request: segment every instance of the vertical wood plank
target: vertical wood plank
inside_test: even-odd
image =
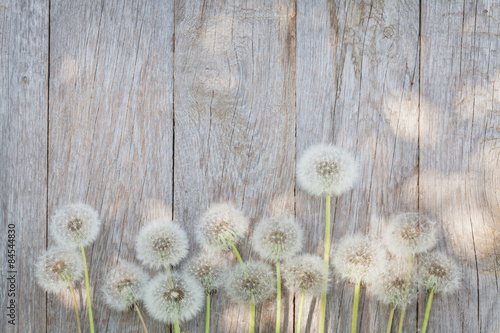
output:
[[[418,138],[419,16],[418,1],[384,1],[336,2],[299,0],[297,24],[297,157],[310,145],[321,142],[334,143],[352,152],[360,163],[360,180],[354,190],[333,201],[332,218],[332,245],[341,237],[359,232],[376,237],[380,236],[388,217],[398,211],[417,211]],[[313,198],[303,191],[297,190],[297,216],[308,224],[308,251],[322,255],[324,240],[324,199]],[[354,289],[351,285],[340,283],[335,279],[328,298],[326,332],[347,332],[350,327]],[[389,310],[381,306],[363,290],[359,306],[358,325],[361,332],[385,331]],[[311,301],[305,312],[307,329],[316,330],[319,311],[319,299]],[[415,327],[415,307],[408,311],[406,326]]]
[[[52,215],[56,209],[68,203],[80,201],[90,204],[98,210],[103,223],[101,233],[95,243],[87,249],[90,274],[96,332],[136,332],[142,329],[138,318],[133,311],[123,314],[110,311],[105,305],[99,289],[106,272],[121,259],[135,260],[134,242],[138,231],[151,215],[171,213],[173,153],[173,53],[173,0],[146,2],[138,1],[92,1],[83,3],[71,1],[56,0],[51,3],[51,33],[49,193],[48,211]],[[49,296],[48,309],[48,327],[52,332],[74,331],[74,316],[69,295]],[[83,331],[89,331],[84,284],[78,290]],[[165,332],[167,328],[146,315],[146,322],[151,332]]]
[[[500,182],[499,167],[499,105],[498,101],[499,73],[499,4],[486,1],[453,1],[449,3],[422,1],[422,81],[420,132],[421,143],[420,162],[421,166],[420,183],[421,209],[435,215],[442,227],[443,237],[438,247],[454,256],[461,266],[463,277],[460,292],[451,296],[440,296],[435,298],[429,324],[429,331],[469,332],[494,332],[500,330],[500,319],[495,314],[500,312],[498,277],[500,238],[498,199],[498,190]],[[421,321],[425,304],[422,301],[419,316]]]
[[[175,88],[175,215],[184,225],[193,241],[196,220],[209,205],[220,201],[231,200],[251,219],[251,227],[257,221],[275,210],[294,208],[295,120],[294,106],[295,94],[295,5],[293,1],[233,1],[224,2],[216,1],[180,1],[176,7]],[[225,296],[218,293],[212,300],[212,332],[246,332],[248,325],[248,308],[231,305]],[[275,308],[272,301],[257,310],[257,331],[270,332],[274,328]],[[202,313],[191,322],[180,328],[192,332],[202,332],[204,328]],[[252,252],[248,240],[244,240],[239,246],[244,260],[257,257]],[[293,315],[287,304],[285,295],[284,314]],[[284,323],[283,332],[293,329]],[[192,249],[196,252],[197,246],[192,242]]]
[[[1,266],[0,297],[0,326],[3,332],[37,332],[46,330],[46,301],[45,292],[36,285],[34,264],[45,248],[46,237],[47,149],[47,98],[48,76],[48,2],[43,0],[30,2],[10,1],[0,1],[0,129],[0,202],[1,208],[0,262]],[[11,301],[15,302],[15,325],[9,324],[8,309]],[[8,230],[15,230],[14,248],[8,247],[8,234]],[[14,258],[7,255],[7,249],[16,251]],[[15,267],[8,267],[8,259],[15,260]],[[7,228],[10,225],[15,225],[14,229]],[[15,288],[11,286],[10,281],[14,282]],[[14,280],[6,280],[14,276]]]

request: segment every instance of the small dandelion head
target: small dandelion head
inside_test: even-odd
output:
[[[318,296],[322,294],[322,292],[326,291],[328,284],[323,282],[328,280],[328,269],[323,260],[323,259],[318,256],[307,254],[294,257],[285,264],[283,269],[285,282],[286,287],[291,291],[297,293],[305,292],[313,296]]]
[[[432,290],[436,293],[450,294],[454,292],[459,288],[461,276],[459,268],[453,260],[444,254],[439,252],[427,253],[421,257],[421,264],[418,271],[418,278],[419,284],[429,292]]]
[[[297,167],[297,180],[299,185],[310,194],[318,196],[331,195],[340,195],[348,190],[352,188],[358,177],[358,169],[357,164],[351,154],[344,150],[333,145],[323,144],[318,144],[308,148],[298,162]]]
[[[434,222],[429,219],[425,216],[418,213],[405,213],[392,218],[384,234],[384,239],[388,249],[392,254],[402,256],[407,256],[418,253],[425,252],[433,248],[437,242],[437,233]]]
[[[177,321],[187,321],[194,317],[202,308],[204,297],[203,289],[196,279],[186,274],[181,274],[175,273],[171,275],[161,274],[154,277],[151,281],[147,283],[144,289],[144,304],[149,314],[155,319],[168,324],[171,324]]]
[[[99,233],[101,221],[99,220],[98,213],[91,207],[81,203],[67,205],[57,210],[54,214],[51,220],[51,228],[52,234],[57,243],[63,247],[72,248],[90,245],[97,237],[98,233]]]
[[[216,291],[221,285],[221,280],[223,271],[227,265],[227,263],[221,255],[213,252],[205,252],[189,260],[187,267],[187,272],[201,283],[205,293],[210,293]]]
[[[71,285],[83,277],[83,263],[80,254],[76,251],[59,248],[52,248],[40,257],[36,265],[36,274],[39,285],[49,292],[57,293],[66,290]]]
[[[163,267],[175,266],[187,255],[189,246],[187,234],[179,225],[168,220],[161,219],[153,221],[149,224],[143,227],[140,231],[136,241],[136,246],[137,258],[144,264],[151,268],[156,269]]]
[[[262,258],[274,261],[285,260],[293,256],[301,250],[303,241],[303,234],[300,227],[292,215],[279,215],[272,218],[263,220],[257,225],[252,236],[252,243],[255,250]]]
[[[235,303],[248,304],[253,303],[258,304],[262,303],[274,295],[276,291],[276,285],[274,273],[271,267],[266,263],[255,261],[249,261],[245,264],[245,268],[238,264],[232,268],[226,277],[224,283],[225,290],[230,300]]]
[[[333,266],[342,279],[352,283],[371,283],[375,277],[386,265],[386,251],[376,242],[367,237],[359,235],[345,237],[339,242],[334,251],[332,259]]]
[[[115,266],[107,275],[102,290],[105,301],[109,307],[117,311],[127,311],[141,296],[142,289],[149,278],[148,274],[144,272],[141,267],[133,263],[125,261],[122,261],[119,265]]]
[[[221,250],[226,250],[238,242],[240,238],[244,236],[248,228],[249,222],[247,218],[233,205],[229,203],[222,203],[211,206],[204,214],[200,220],[196,235],[199,242],[206,250],[212,250],[216,249]]]
[[[405,291],[408,269],[408,265],[409,264],[397,261],[392,261],[381,274],[378,274],[374,279],[372,286],[373,293],[379,301],[391,307],[395,307],[404,308],[413,301],[416,295],[415,291],[416,289],[416,285],[414,275],[411,276],[409,284],[409,291],[405,300]]]

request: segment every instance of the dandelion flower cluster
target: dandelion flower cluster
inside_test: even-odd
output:
[[[357,171],[357,164],[351,154],[340,148],[332,145],[322,144],[318,144],[308,148],[298,162],[297,167],[297,181],[302,188],[311,194],[316,196],[333,195],[339,195],[352,188],[358,176]]]
[[[385,242],[389,251],[394,255],[407,256],[418,253],[425,252],[433,248],[437,242],[437,232],[435,227],[435,223],[425,216],[418,213],[405,213],[397,216],[390,221],[385,233]]]
[[[342,279],[354,283],[371,283],[376,275],[380,273],[380,269],[386,266],[386,251],[376,242],[367,237],[358,235],[348,237],[344,237],[338,244],[333,254],[332,262],[336,270]]]
[[[52,226],[51,230],[54,238],[58,244],[68,248],[85,247],[91,244],[96,238],[99,232],[101,221],[99,220],[98,213],[91,207],[81,203],[68,205],[56,211],[51,220]]]
[[[141,229],[136,241],[136,246],[137,258],[144,264],[151,268],[156,269],[163,267],[167,268],[178,264],[188,253],[188,238],[186,232],[177,224],[167,220],[160,219],[153,221]]]
[[[234,303],[247,304],[253,303],[258,304],[263,302],[272,297],[276,291],[275,277],[273,271],[269,265],[262,262],[254,261],[249,261],[245,264],[245,268],[239,265],[233,267],[226,278],[224,285],[227,295]]]
[[[229,203],[220,203],[210,207],[201,218],[197,230],[196,236],[200,244],[207,250],[213,249],[226,250],[230,248],[238,242],[240,238],[244,236],[248,228],[249,222],[247,218],[233,205]]]
[[[301,228],[295,220],[293,216],[289,215],[279,215],[272,218],[263,220],[256,226],[252,236],[252,244],[257,253],[263,258],[277,261],[290,258],[302,249],[302,242],[303,236]]]
[[[327,289],[328,284],[323,283],[328,279],[328,269],[321,258],[317,256],[308,254],[297,256],[288,261],[284,267],[284,277],[287,288],[292,292],[299,293],[305,292],[313,296],[318,296]]]
[[[52,248],[40,257],[36,266],[36,274],[39,285],[49,292],[57,293],[65,290],[75,282],[79,280],[83,277],[83,263],[79,253],[72,250],[68,250],[60,248]]]
[[[206,252],[192,258],[188,264],[187,269],[188,273],[201,283],[205,293],[210,293],[216,291],[220,287],[222,275],[226,263],[221,255],[211,252]]]
[[[436,293],[440,293],[447,294],[455,292],[460,287],[460,272],[458,267],[453,260],[444,254],[437,252],[432,252],[421,257],[421,264],[419,268],[418,275],[419,284],[428,292],[433,291]]]
[[[144,304],[149,314],[155,319],[168,324],[172,324],[178,321],[187,321],[194,317],[201,309],[203,304],[204,296],[203,290],[201,286],[194,278],[184,274],[173,273],[172,275],[162,274],[157,275],[146,285],[144,295]]]
[[[377,299],[384,304],[388,305],[392,308],[398,307],[401,308],[405,307],[412,302],[415,295],[416,286],[415,279],[410,279],[409,286],[409,292],[405,301],[405,288],[407,277],[407,267],[400,263],[395,262],[391,262],[382,274],[379,274],[373,282],[373,292]]]
[[[119,265],[115,267],[107,274],[102,290],[105,302],[113,309],[117,311],[127,311],[131,305],[135,304],[136,301],[141,298],[142,289],[149,278],[148,274],[145,273],[142,268],[137,265],[123,260]]]

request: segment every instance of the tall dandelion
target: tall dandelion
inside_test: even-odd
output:
[[[397,256],[408,256],[408,268],[405,289],[405,298],[407,297],[409,285],[411,277],[412,264],[415,254],[425,252],[433,248],[437,242],[437,233],[434,222],[429,219],[425,216],[418,213],[407,213],[398,215],[391,220],[385,232],[384,239],[389,252]],[[405,313],[405,308],[402,308],[399,324],[398,333],[402,333]]]
[[[39,285],[44,288],[47,292],[58,293],[69,289],[71,293],[73,300],[78,328],[78,332],[81,333],[81,328],[78,307],[73,287],[74,283],[81,279],[83,276],[83,264],[78,252],[59,248],[50,249],[38,259],[36,266],[36,276]]]
[[[102,289],[105,301],[108,306],[114,310],[122,312],[127,311],[132,308],[137,312],[145,333],[148,332],[141,312],[137,303],[137,302],[142,296],[142,289],[149,279],[149,275],[145,273],[142,268],[135,264],[123,260],[120,264],[115,267],[106,275]]]
[[[84,247],[89,245],[96,239],[100,229],[101,222],[96,211],[91,207],[81,203],[68,205],[56,211],[53,216],[51,222],[51,231],[54,238],[59,245],[69,248],[80,248],[84,269],[90,328],[91,333],[94,333],[94,327],[90,291],[90,285],[87,264]]]
[[[192,319],[201,309],[203,302],[203,291],[202,287],[197,280],[188,275],[175,272],[171,274],[159,274],[146,284],[144,291],[144,303],[148,313],[155,319],[168,324],[174,324],[175,333],[180,333],[180,323]]]
[[[253,333],[255,329],[255,305],[262,303],[272,297],[276,291],[275,278],[272,270],[270,266],[262,262],[253,261],[249,261],[245,264],[236,266],[232,268],[224,280],[224,286],[227,295],[232,302],[236,303],[249,305],[249,333]]]
[[[196,257],[192,258],[188,264],[187,269],[188,273],[200,282],[206,295],[206,312],[205,333],[208,333],[210,329],[210,306],[211,304],[210,295],[221,287],[223,270],[226,268],[227,264],[223,257],[220,254],[212,252],[204,252]]]
[[[244,264],[236,247],[237,242],[244,236],[249,226],[249,222],[242,212],[236,208],[233,204],[225,202],[213,205],[206,211],[200,219],[196,234],[197,239],[204,249],[208,250],[212,250],[216,249],[222,251],[232,249],[241,265],[243,266]]]
[[[314,297],[320,296],[326,290],[328,285],[323,282],[328,279],[328,268],[325,266],[322,258],[314,255],[304,254],[295,257],[286,262],[283,269],[285,284],[290,291],[301,295],[298,315],[297,328],[296,332],[300,333],[301,329],[302,317],[305,297],[306,293]]]
[[[367,237],[359,235],[344,237],[337,245],[333,255],[332,262],[335,269],[342,280],[355,284],[355,293],[354,298],[352,319],[351,332],[355,333],[357,329],[357,319],[359,296],[361,284],[372,283],[376,277],[387,265],[385,250],[375,241]]]
[[[424,255],[421,259],[422,263],[418,271],[418,275],[419,285],[426,290],[429,294],[422,330],[422,333],[425,333],[427,328],[433,298],[435,293],[450,294],[456,291],[460,285],[460,271],[458,266],[449,257],[442,253],[436,252],[435,252]]]
[[[293,216],[288,215],[280,215],[267,219],[262,220],[255,228],[252,238],[252,244],[254,249],[261,257],[275,262],[277,282],[277,300],[276,333],[280,333],[281,317],[281,285],[280,262],[293,256],[302,249],[303,237],[301,228],[295,220]]]
[[[325,266],[329,268],[330,240],[330,223],[331,195],[338,196],[352,188],[358,177],[358,169],[357,164],[351,154],[341,148],[331,145],[323,144],[320,144],[309,147],[297,163],[297,181],[300,186],[309,193],[315,196],[325,197],[326,204],[325,225],[325,239],[324,262]],[[319,325],[319,333],[324,333],[326,312],[326,299],[327,295],[326,288],[321,297]]]

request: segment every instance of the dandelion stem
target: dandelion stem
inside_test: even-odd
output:
[[[276,262],[276,266],[277,286],[277,308],[276,323],[276,327],[275,331],[276,333],[280,333],[281,317],[281,287],[280,266],[280,262],[278,259]]]
[[[391,309],[389,318],[388,323],[387,329],[386,333],[390,333],[391,332],[392,324],[395,308],[396,307],[392,307]]]
[[[425,333],[427,328],[429,317],[430,312],[434,294],[434,290],[431,290],[427,304],[424,320],[422,330],[422,331],[420,332]]]
[[[166,274],[168,278],[169,283],[171,288],[173,288],[173,283],[171,269],[170,265],[166,266]]]
[[[179,321],[177,319],[174,323],[174,332],[176,333],[180,333]]]
[[[94,327],[92,309],[90,293],[90,287],[88,271],[85,253],[84,248],[83,246],[80,247],[81,251],[84,268],[85,280],[86,288],[87,302],[89,315],[90,331],[92,333],[94,333]]]
[[[75,309],[76,318],[78,327],[78,332],[81,333],[81,327],[79,315],[78,307],[74,290],[71,284],[69,284],[70,291],[72,296]]]
[[[249,306],[249,333],[254,333],[255,329],[255,303],[253,302],[251,302]]]
[[[205,333],[209,333],[210,329],[210,295],[211,294],[207,293],[206,300],[206,318],[205,329]]]
[[[134,303],[134,308],[136,311],[138,315],[142,325],[144,333],[148,333],[148,331],[146,327],[145,323],[139,308],[137,304],[138,303]]]
[[[356,333],[357,329],[357,320],[358,308],[360,289],[360,282],[358,282],[355,286],[355,292],[353,306],[352,322],[351,327],[351,333]]]
[[[232,242],[230,243],[233,250],[239,262],[243,268],[244,270],[245,268],[245,266],[243,261],[235,245]]]
[[[331,206],[330,199],[330,195],[326,195],[326,204],[325,211],[326,209],[325,228],[325,238],[324,259],[325,267],[329,268],[330,240],[330,210]],[[327,288],[324,288],[325,291],[322,292],[321,298],[320,309],[319,328],[318,333],[324,333],[325,329],[326,308]],[[323,283],[327,285],[327,279],[324,279]]]
[[[300,333],[301,331],[301,326],[303,309],[304,305],[305,295],[305,291],[302,291],[301,294],[299,309],[297,326],[296,333]]]
[[[410,279],[411,275],[413,256],[413,254],[410,254],[408,268],[407,278],[405,284],[405,290],[403,302],[403,307],[401,311],[400,319],[399,324],[398,333],[402,333],[403,326],[405,313],[407,299],[408,295]]]

